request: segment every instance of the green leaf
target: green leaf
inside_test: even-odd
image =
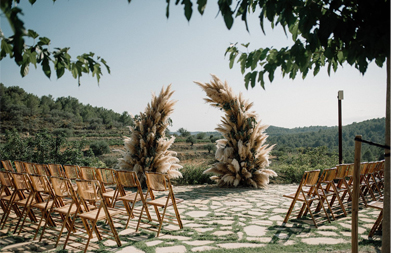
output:
[[[45,56],[42,61],[42,69],[45,74],[49,79],[51,75],[51,70],[49,64],[49,60],[47,56]]]
[[[50,44],[50,39],[49,39],[46,37],[39,37],[39,41],[38,44],[39,46],[48,45]]]
[[[30,29],[28,31],[28,36],[34,38],[32,39],[36,39],[39,35],[34,31]]]
[[[265,86],[264,77],[265,72],[263,71],[261,71],[259,72],[258,81],[261,85],[264,90],[265,90]]]
[[[189,22],[193,11],[192,9],[192,5],[191,0],[183,0],[182,4],[184,5],[184,9],[185,17],[186,17]]]
[[[106,68],[108,73],[110,74],[110,67],[109,67],[104,59],[101,59],[101,61]]]
[[[2,39],[1,44],[1,50],[8,54],[10,54],[11,57],[12,54],[12,49],[13,51],[12,45],[7,43],[6,39]]]
[[[29,72],[29,63],[25,62],[23,63],[22,64],[20,69],[20,73],[22,77],[25,77]]]
[[[166,17],[169,18],[169,12],[170,4],[170,0],[166,0],[167,4],[166,11]]]
[[[205,7],[206,9],[207,0],[197,0],[198,10],[201,15],[205,14],[204,13]]]
[[[244,74],[245,72],[246,65],[247,55],[246,53],[242,53],[242,54],[239,58],[238,62],[240,62],[241,69],[241,73]]]
[[[257,73],[259,72],[255,71],[251,73],[251,78],[250,76],[251,80],[251,85],[253,89],[255,86],[257,75]]]
[[[245,86],[248,91],[248,86],[250,81],[251,75],[251,73],[250,72],[246,74],[244,79],[245,81]]]
[[[248,48],[248,47],[250,43],[250,42],[246,44],[241,44],[243,47]]]

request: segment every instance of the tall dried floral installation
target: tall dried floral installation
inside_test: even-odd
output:
[[[175,140],[175,137],[167,138],[165,132],[169,123],[169,117],[173,111],[173,107],[177,101],[170,100],[173,92],[170,85],[165,89],[163,87],[158,97],[153,92],[151,103],[148,104],[144,112],[134,118],[132,116],[135,125],[129,128],[131,133],[131,137],[124,137],[124,150],[122,151],[123,157],[119,159],[119,165],[120,169],[135,171],[138,175],[140,182],[145,185],[145,178],[144,171],[167,173],[172,178],[178,178],[183,176],[179,171],[182,167],[178,164],[179,160],[176,156],[176,152],[168,150]]]
[[[219,186],[224,187],[235,186],[252,186],[256,188],[264,188],[268,186],[270,176],[278,176],[273,170],[267,169],[269,165],[269,153],[275,145],[265,144],[268,135],[264,132],[268,125],[262,125],[254,111],[250,111],[253,104],[244,99],[241,93],[238,96],[233,93],[232,89],[226,82],[224,83],[217,77],[212,74],[213,80],[209,83],[205,83],[195,82],[206,92],[207,96],[204,100],[212,106],[219,108],[225,112],[225,116],[222,117],[222,123],[215,129],[223,135],[224,139],[217,140],[217,149],[215,154],[215,158],[218,162],[214,163],[211,168],[207,169],[204,173],[209,173],[216,174],[210,178],[217,182]]]

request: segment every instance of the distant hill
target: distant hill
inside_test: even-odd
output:
[[[295,148],[301,148],[325,146],[332,152],[338,152],[338,127],[315,126],[300,128],[289,129],[271,126],[265,131],[269,136],[267,140],[268,144],[277,144],[274,151],[286,151]],[[345,162],[351,162],[354,158],[354,139],[356,135],[361,135],[366,140],[384,145],[385,125],[385,118],[378,118],[356,123],[356,122],[349,125],[343,126],[342,134],[343,157]],[[363,160],[376,160],[383,159],[384,150],[374,146],[363,144],[362,147]]]

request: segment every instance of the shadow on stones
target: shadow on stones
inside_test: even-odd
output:
[[[294,220],[291,222],[295,222],[291,227],[287,227],[285,223],[283,223],[280,225],[275,225],[268,227],[268,230],[276,232],[272,234],[272,238],[269,244],[279,244],[284,243],[291,239],[292,238],[301,234],[305,234],[310,233],[312,228],[315,228],[308,224],[298,220]]]

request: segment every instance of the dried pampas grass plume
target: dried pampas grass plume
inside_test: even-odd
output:
[[[205,83],[195,82],[206,92],[207,96],[204,100],[212,106],[219,108],[225,112],[225,116],[222,117],[222,123],[215,129],[223,135],[224,139],[218,140],[215,157],[218,162],[214,164],[207,170],[203,173],[211,173],[216,174],[211,179],[217,182],[219,186],[223,187],[227,186],[251,186],[257,188],[266,188],[269,182],[269,177],[278,176],[275,172],[267,168],[269,165],[269,153],[275,145],[270,146],[265,143],[268,136],[263,132],[269,127],[266,125],[262,125],[254,111],[250,111],[253,104],[244,99],[241,92],[237,97],[227,83],[223,83],[218,77],[212,75],[213,79],[210,83]]]
[[[178,164],[179,160],[176,156],[176,152],[168,150],[174,142],[175,137],[168,138],[164,136],[168,125],[169,117],[173,111],[173,107],[177,101],[170,101],[173,92],[171,89],[171,84],[165,89],[163,87],[158,97],[153,92],[151,103],[148,104],[144,112],[133,118],[134,126],[129,128],[131,133],[131,137],[124,137],[124,150],[120,151],[124,157],[119,159],[119,169],[135,171],[138,175],[141,184],[145,184],[145,177],[144,172],[147,171],[163,173],[167,173],[172,178],[179,178],[183,175],[178,171],[183,167]]]

